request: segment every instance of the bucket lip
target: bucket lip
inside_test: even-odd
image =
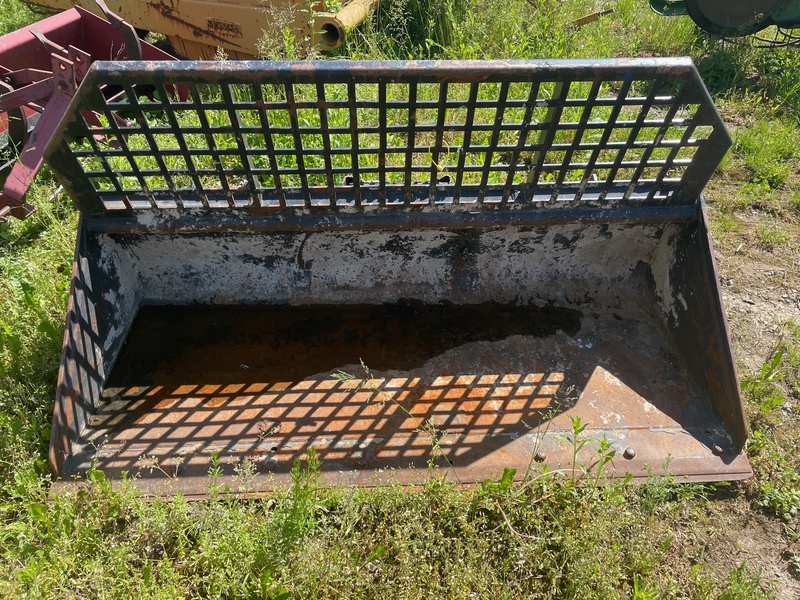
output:
[[[185,476],[153,478],[138,478],[129,473],[127,478],[107,477],[116,489],[129,484],[140,493],[145,500],[168,499],[180,494],[185,500],[200,501],[212,496],[210,476]],[[746,480],[754,475],[747,456],[743,453],[736,456],[725,469],[712,473],[660,474],[655,466],[640,466],[636,473],[631,473],[630,482],[637,484],[645,483],[662,476],[670,476],[675,483],[714,483]],[[422,470],[415,482],[395,477],[398,472],[386,472],[382,474],[360,471],[329,473],[320,477],[320,485],[327,487],[374,489],[384,486],[401,486],[404,490],[412,492],[422,489],[426,478],[430,476],[427,470]],[[291,487],[291,478],[269,474],[256,474],[243,489],[241,477],[234,475],[219,475],[214,482],[215,488],[233,497],[254,498]],[[88,484],[85,474],[58,476],[50,487],[50,496],[54,497],[63,494],[75,493]],[[458,485],[463,489],[474,489],[483,482],[477,481],[463,481]],[[441,476],[456,484],[455,478],[446,468],[440,468]],[[360,481],[359,475],[365,473],[372,479],[366,483]],[[516,480],[521,481],[522,472],[517,474]]]

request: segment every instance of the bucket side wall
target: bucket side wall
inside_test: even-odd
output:
[[[731,347],[727,321],[719,290],[718,277],[704,206],[700,205],[699,218],[682,229],[674,236],[666,236],[653,254],[652,270],[659,312],[668,335],[679,356],[683,357],[689,373],[700,388],[712,401],[715,410],[732,439],[734,446],[731,450],[737,453],[743,450],[748,434],[748,430]]]
[[[101,400],[103,386],[135,317],[141,300],[141,285],[129,254],[113,248],[102,249],[95,237],[87,233],[85,223],[81,222],[73,264],[72,277],[58,380],[50,449],[50,463],[58,475],[70,471],[68,463],[73,448]]]
[[[73,263],[71,285],[68,303],[61,362],[59,372],[50,448],[50,463],[58,476],[70,469],[65,465],[73,453],[72,448],[86,425],[100,398],[104,374],[101,337],[98,325],[98,306],[102,312],[102,301],[93,282],[93,269],[86,253],[88,244],[85,228],[81,222]]]

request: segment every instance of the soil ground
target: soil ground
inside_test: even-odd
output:
[[[767,247],[753,235],[758,226],[774,219],[772,215],[754,211],[733,214],[734,226],[724,231],[714,225],[720,220],[720,204],[725,204],[726,195],[734,193],[736,182],[716,180],[709,188],[705,198],[709,204],[721,292],[728,318],[733,348],[741,378],[758,373],[764,363],[774,352],[786,323],[791,320],[800,321],[800,222],[791,216],[782,221],[781,226],[787,235],[788,243]],[[795,600],[800,597],[800,574],[789,560],[797,553],[795,532],[800,524],[797,518],[788,523],[754,510],[750,502],[756,483],[751,480],[735,484],[744,492],[710,503],[706,519],[697,521],[695,529],[682,532],[683,539],[677,540],[683,566],[689,563],[714,565],[716,572],[727,573],[743,564],[772,584],[778,600]],[[781,427],[797,432],[798,408],[789,400],[781,409]]]

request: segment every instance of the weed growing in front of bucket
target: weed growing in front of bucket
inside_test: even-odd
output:
[[[594,466],[596,467],[594,483],[595,486],[599,485],[601,476],[603,472],[605,465],[615,457],[616,451],[608,441],[605,434],[602,439],[598,441],[598,447],[596,450],[597,456],[597,460]]]
[[[757,376],[746,378],[742,383],[742,389],[757,408],[758,414],[754,417],[754,421],[761,422],[772,416],[786,400],[785,394],[779,385],[784,376],[780,366],[786,348],[777,347],[772,355],[763,365]]]
[[[276,510],[276,518],[280,534],[280,541],[281,549],[286,553],[290,552],[304,537],[312,532],[316,526],[316,516],[318,505],[319,482],[321,463],[316,454],[316,450],[313,446],[308,450],[305,468],[299,459],[294,462],[291,472],[291,478],[292,484],[288,494],[278,506]]]
[[[237,492],[242,493],[248,493],[253,491],[255,478],[257,471],[257,466],[255,460],[244,456],[235,464],[233,469],[237,486]]]
[[[565,436],[566,440],[571,446],[572,450],[571,473],[571,480],[573,484],[576,482],[576,471],[579,467],[578,462],[578,453],[588,444],[590,440],[583,438],[582,435],[588,424],[582,424],[581,417],[570,417],[572,428],[571,434]],[[585,476],[586,473],[585,468],[580,466]]]
[[[570,417],[572,429],[570,433],[563,436],[571,448],[572,456],[570,469],[571,481],[573,485],[579,481],[588,479],[589,471],[592,467],[596,469],[593,480],[588,480],[595,486],[599,485],[604,466],[615,457],[616,451],[604,435],[602,439],[587,438],[583,435],[589,423],[583,423],[580,417]],[[590,444],[597,444],[597,460],[587,467],[583,462],[579,462],[578,456],[585,447]]]
[[[219,483],[219,479],[222,474],[221,460],[216,450],[214,450],[211,455],[210,466],[208,472],[209,483],[208,486],[208,494],[211,499],[214,500],[218,499],[220,493],[223,489]]]
[[[752,426],[751,436],[748,442],[748,452],[755,467],[758,492],[753,501],[756,506],[791,522],[800,512],[800,462],[797,455],[797,437],[798,433],[797,412],[800,401],[800,325],[791,320],[786,325],[771,354],[757,373],[743,379],[742,386]]]

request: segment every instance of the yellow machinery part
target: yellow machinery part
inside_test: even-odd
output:
[[[264,54],[264,48],[283,48],[283,36],[286,31],[303,46],[315,47],[321,50],[331,50],[341,45],[346,31],[360,24],[369,15],[378,0],[353,0],[336,13],[326,12],[325,0],[314,0],[310,3],[293,0],[271,0],[267,3],[257,0],[215,1],[201,0],[107,0],[110,9],[136,28],[161,33],[168,38],[177,54],[190,59],[214,59],[218,54],[218,49],[222,49],[227,57],[234,60],[251,59]],[[103,17],[93,0],[32,0],[31,4],[51,10],[65,10],[77,5]]]

